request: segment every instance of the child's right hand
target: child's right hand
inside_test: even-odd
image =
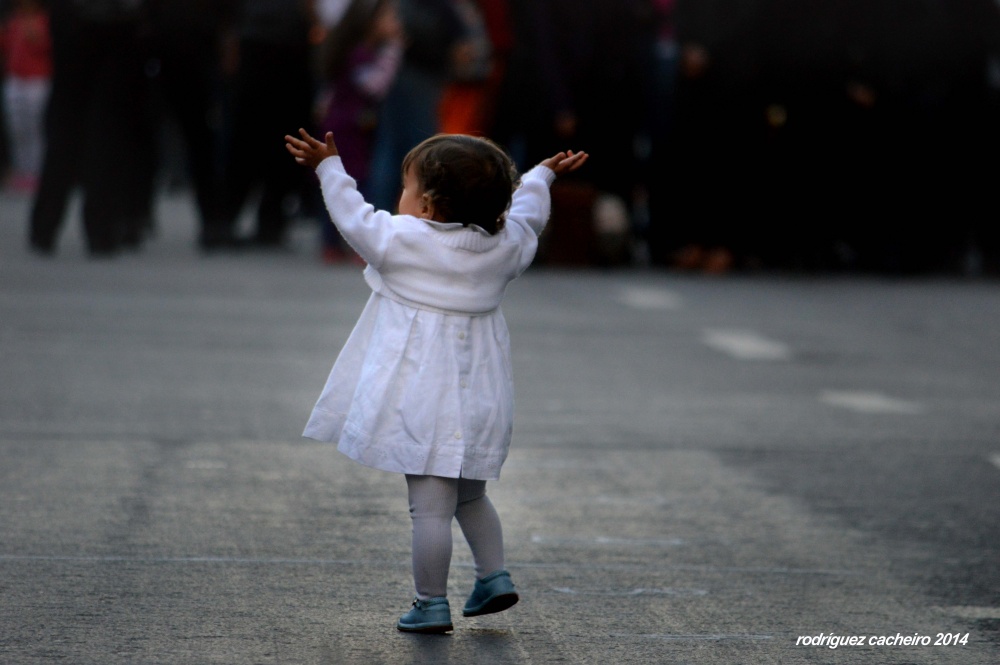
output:
[[[590,156],[585,152],[579,152],[568,151],[561,152],[547,159],[543,160],[540,164],[547,167],[553,171],[557,176],[574,171],[581,167],[587,160]]]
[[[325,159],[339,154],[331,131],[326,133],[324,142],[319,141],[300,128],[299,133],[303,139],[298,139],[290,135],[285,136],[287,150],[293,155],[297,163],[310,167],[314,169]]]

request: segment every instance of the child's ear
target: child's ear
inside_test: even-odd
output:
[[[421,216],[426,219],[435,219],[435,214],[436,210],[433,199],[425,192],[421,197]]]

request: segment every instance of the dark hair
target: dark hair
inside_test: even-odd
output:
[[[505,151],[489,139],[461,134],[438,134],[422,142],[411,150],[403,160],[402,169],[404,176],[412,167],[413,175],[433,203],[437,214],[445,221],[458,222],[465,226],[474,224],[495,235],[504,226],[504,216],[510,204],[513,192],[518,183],[518,175],[513,161]]]

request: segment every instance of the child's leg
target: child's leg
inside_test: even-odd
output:
[[[406,475],[412,525],[412,563],[416,594],[420,600],[447,596],[447,582],[452,552],[451,524],[456,512],[458,497],[458,480],[433,476]]]
[[[486,494],[486,481],[465,479],[458,479],[458,502],[455,514],[463,533],[471,548],[475,564],[475,573],[478,580],[492,573],[504,569],[504,552],[501,522],[495,509]]]

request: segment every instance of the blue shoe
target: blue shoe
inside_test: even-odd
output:
[[[519,597],[507,571],[501,570],[490,574],[484,578],[475,582],[474,588],[463,610],[463,616],[470,617],[500,612],[509,608],[518,602]]]
[[[448,632],[453,630],[448,600],[444,597],[437,597],[424,600],[414,599],[412,609],[400,618],[397,624],[398,630],[406,632],[429,633],[441,633]]]

